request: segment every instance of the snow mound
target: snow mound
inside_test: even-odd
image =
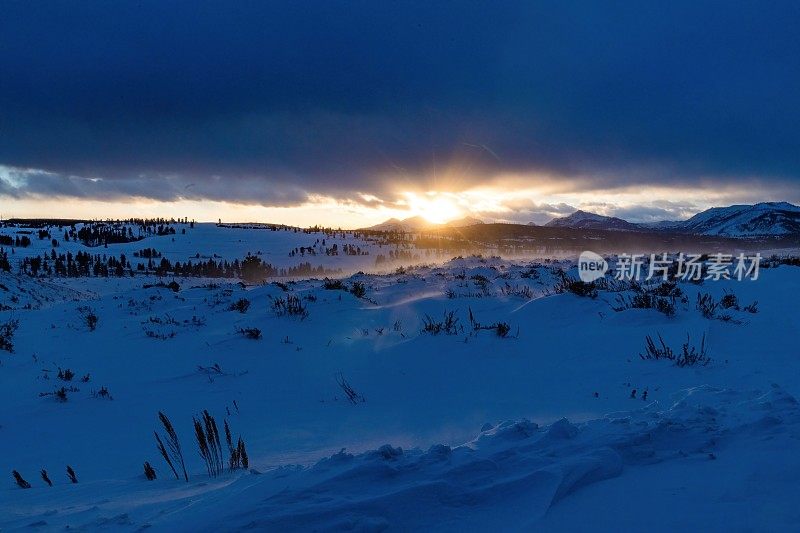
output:
[[[484,529],[493,523],[517,524],[519,529],[533,527],[557,503],[587,486],[622,475],[623,469],[689,459],[711,460],[729,441],[785,435],[800,436],[800,410],[796,399],[776,386],[767,392],[741,392],[704,386],[682,391],[666,410],[655,402],[639,410],[610,415],[602,419],[575,425],[564,419],[543,427],[527,420],[505,422],[482,432],[476,439],[459,447],[435,446],[426,451],[416,450],[405,451],[388,445],[355,456],[342,451],[305,470],[277,470],[221,506],[218,525],[225,528],[253,528],[282,531],[344,529],[367,530],[427,528],[435,522],[440,530],[462,530],[466,527]]]
[[[0,310],[31,309],[38,309],[58,303],[70,301],[79,301],[94,298],[94,294],[87,291],[80,291],[60,283],[18,274],[4,273],[0,279]]]
[[[526,419],[486,425],[474,440],[453,448],[440,444],[426,450],[404,450],[388,445],[355,455],[342,450],[306,468],[295,466],[280,467],[260,475],[241,475],[187,485],[175,484],[147,497],[140,490],[116,486],[102,488],[104,495],[93,507],[63,505],[55,510],[56,500],[35,507],[40,514],[19,516],[3,524],[12,528],[27,525],[100,527],[211,530],[255,529],[277,531],[345,529],[363,531],[431,529],[447,531],[470,529],[484,530],[503,523],[503,529],[528,530],[537,526],[555,505],[587,487],[621,476],[623,472],[669,462],[714,460],[716,454],[743,445],[747,450],[768,439],[785,439],[788,454],[796,454],[800,432],[800,408],[797,400],[776,385],[767,391],[745,392],[702,386],[680,391],[666,409],[656,401],[637,410],[611,414],[579,425],[563,419],[542,427]]]

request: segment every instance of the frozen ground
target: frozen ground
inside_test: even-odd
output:
[[[601,291],[596,299],[553,293],[562,263],[535,264],[469,257],[391,275],[358,275],[343,280],[346,288],[359,281],[367,287],[365,299],[342,290],[326,290],[321,279],[253,286],[179,278],[180,292],[151,286],[153,278],[39,280],[3,273],[1,301],[15,309],[0,312],[0,321],[19,319],[13,354],[0,350],[0,470],[7,476],[0,489],[0,529],[227,530],[528,530],[794,530],[800,522],[800,409],[800,366],[796,338],[800,268],[785,266],[763,270],[759,281],[679,283],[686,300],[677,299],[675,317],[650,309],[615,310],[617,293]],[[191,421],[205,409],[245,439],[251,467],[209,479],[197,451]],[[642,360],[646,336],[659,334],[676,350],[689,337],[696,346],[704,335],[711,359],[709,365],[679,367],[668,361]],[[190,482],[176,481],[154,446],[160,409],[171,418],[183,445]],[[170,237],[153,237],[132,245],[177,254],[205,253],[234,254],[216,242],[238,243],[237,230],[208,227],[209,236],[172,251]],[[729,321],[703,317],[694,304],[698,291],[720,299],[726,291],[736,293],[741,307],[758,300],[758,313],[728,309]],[[439,321],[450,310],[460,320],[453,335],[423,333],[425,315]],[[271,302],[297,294],[307,308],[308,317],[279,316]],[[470,331],[469,312],[484,325],[505,322],[512,328],[505,339],[489,329]],[[338,383],[342,376],[365,400],[350,404]],[[76,388],[63,403],[46,394],[64,386]],[[33,487],[25,491],[14,484],[10,472],[17,469]],[[159,478],[150,482],[141,474],[144,460],[155,466]],[[261,340],[245,339],[238,328],[260,328]],[[251,301],[246,313],[228,310],[241,297]],[[99,318],[95,331],[86,326],[87,305]],[[71,383],[57,379],[58,368],[76,373]],[[80,483],[70,484],[65,465],[73,466]],[[55,486],[47,487],[38,474],[46,468]],[[288,233],[279,248],[293,248]],[[113,399],[96,396],[105,386]]]
[[[141,262],[146,264],[147,260],[134,257],[135,253],[144,248],[154,248],[172,262],[181,262],[214,259],[215,261],[241,259],[250,254],[258,256],[265,262],[280,268],[295,266],[301,262],[310,261],[313,265],[333,269],[341,269],[346,272],[374,266],[376,256],[387,249],[376,243],[357,238],[350,232],[337,232],[333,235],[326,235],[320,231],[308,233],[292,229],[281,229],[274,231],[265,226],[231,227],[207,223],[188,224],[176,223],[169,226],[177,231],[174,235],[154,236],[131,242],[105,246],[87,247],[76,241],[63,239],[63,230],[51,228],[52,237],[58,241],[57,253],[85,251],[117,257],[122,253],[134,264]],[[30,246],[26,248],[16,248],[11,260],[15,264],[23,257],[49,253],[52,248],[50,239],[39,239],[34,228]],[[369,255],[360,256],[341,254],[334,256],[325,256],[322,240],[326,241],[326,247],[350,245],[358,246]],[[288,255],[294,248],[315,248],[313,253],[292,256]],[[22,228],[7,227],[0,229],[0,233],[14,237]],[[134,225],[127,225],[136,236],[140,229]],[[80,229],[84,225],[76,223],[76,228]]]

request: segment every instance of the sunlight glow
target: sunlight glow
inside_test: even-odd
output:
[[[555,217],[567,215],[577,209],[624,218],[633,222],[648,222],[658,220],[681,220],[712,206],[748,202],[754,199],[737,186],[680,188],[653,185],[621,187],[610,189],[597,188],[584,178],[571,180],[544,175],[505,175],[486,180],[480,185],[472,185],[455,171],[437,177],[435,187],[416,188],[413,179],[396,179],[391,190],[361,191],[350,197],[339,198],[324,194],[309,194],[304,201],[282,205],[264,205],[255,201],[217,200],[188,196],[165,201],[116,193],[90,178],[63,178],[43,170],[0,166],[0,221],[11,217],[32,218],[54,216],[69,218],[187,217],[201,221],[281,223],[303,227],[318,225],[351,229],[364,228],[379,224],[393,218],[402,219],[418,216],[433,224],[441,224],[468,216],[486,222],[530,223],[543,224]],[[27,190],[39,180],[49,180],[55,184],[62,180],[74,194],[41,194]],[[787,198],[795,203],[799,201],[791,190],[778,190],[773,185],[771,199]]]
[[[423,195],[419,195],[412,193],[406,193],[409,210],[413,216],[420,216],[429,222],[438,224],[450,221],[461,216],[462,211],[457,205],[456,200],[442,193],[427,193]]]

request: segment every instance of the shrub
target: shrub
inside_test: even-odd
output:
[[[158,433],[154,431],[158,449],[177,479],[179,479],[175,464],[179,464],[182,468],[185,481],[188,482],[188,477],[185,466],[180,443],[174,428],[167,416],[163,412],[159,411],[158,416],[165,430],[165,440],[168,442],[166,447]]]
[[[726,292],[719,302],[719,304],[722,308],[727,309],[734,308],[732,309],[738,310],[740,309],[738,299],[734,293],[730,293]]]
[[[106,386],[101,386],[100,389],[92,392],[92,397],[101,399],[114,400]]]
[[[352,284],[350,291],[355,297],[360,299],[366,297],[366,286],[361,282],[357,281]]]
[[[323,288],[326,290],[341,290],[346,291],[347,289],[343,282],[337,279],[336,280],[325,278],[323,282]]]
[[[674,297],[664,297],[648,292],[639,292],[627,298],[621,294],[617,294],[617,306],[613,307],[614,311],[622,311],[628,309],[653,309],[662,313],[670,317],[675,315],[675,306]]]
[[[69,369],[64,370],[64,371],[59,367],[57,376],[59,380],[66,381],[71,381],[75,375],[75,373]]]
[[[242,468],[246,469],[249,468],[249,458],[247,454],[244,442],[240,436],[237,445],[237,453],[241,462]]]
[[[249,461],[244,442],[241,436],[239,436],[236,445],[233,444],[230,428],[226,420],[224,423],[225,435],[229,453],[229,470],[233,471],[240,468],[248,469],[249,465]]]
[[[78,310],[90,331],[95,331],[99,319],[95,312],[91,307],[87,306],[83,306],[78,308]]]
[[[594,283],[595,282],[588,283],[570,278],[567,274],[560,270],[557,273],[560,278],[559,282],[555,285],[554,290],[555,293],[560,294],[567,292],[583,297],[596,298],[598,294],[597,288]]]
[[[337,383],[342,390],[345,394],[348,400],[354,405],[365,402],[365,398],[354,390],[351,385],[347,382],[340,372],[337,376]]]
[[[20,488],[25,489],[30,489],[31,487],[30,483],[25,480],[18,471],[14,470],[13,469],[12,474],[16,483]]]
[[[476,320],[472,311],[469,307],[468,314],[471,329],[476,332],[480,330],[494,330],[498,336],[504,338],[508,336],[511,328],[509,324],[505,322],[497,322],[490,325],[483,325]]]
[[[290,316],[299,316],[301,320],[306,318],[308,315],[307,307],[298,296],[288,294],[286,298],[280,298],[273,300],[272,309],[279,316],[289,315]]]
[[[260,328],[251,327],[253,328],[240,328],[239,331],[242,335],[249,339],[258,340],[262,338],[262,334]]]
[[[446,311],[441,322],[434,321],[427,313],[423,319],[423,332],[437,335],[444,332],[449,335],[454,335],[458,333],[458,326],[459,320],[455,315],[455,311]]]
[[[42,479],[48,486],[52,487],[53,485],[51,480],[50,480],[46,470],[42,469],[40,472]]]
[[[151,466],[149,462],[145,461],[143,465],[144,470],[144,474],[147,480],[151,481],[156,479],[156,473],[155,469]]]
[[[701,312],[702,316],[708,319],[714,318],[716,314],[719,305],[709,293],[698,293],[696,303],[696,308]]]
[[[654,288],[650,289],[640,289],[649,293],[657,296],[666,297],[679,297],[683,296],[683,291],[677,285],[676,281],[664,281]]]
[[[233,311],[237,311],[241,313],[246,313],[250,306],[250,302],[247,298],[242,298],[233,303],[230,305],[229,310]]]
[[[71,386],[68,388],[62,386],[62,387],[51,392],[43,392],[39,393],[39,397],[46,397],[51,396],[55,398],[55,400],[62,403],[68,401],[68,393],[73,392],[79,392],[80,389],[73,386]]]
[[[687,340],[682,346],[680,352],[676,354],[670,347],[666,345],[662,337],[658,334],[659,343],[658,346],[650,336],[646,336],[646,342],[645,353],[639,356],[644,360],[653,360],[666,359],[674,362],[677,367],[694,366],[706,366],[711,360],[707,353],[705,345],[705,333],[703,336],[699,348],[690,344],[690,339],[687,333]]]
[[[627,298],[623,295],[617,295],[618,306],[613,309],[619,311],[632,308],[647,308],[657,310],[670,316],[674,315],[676,299],[680,299],[683,303],[688,303],[686,296],[675,281],[665,281],[655,286],[642,285],[635,280],[617,280],[613,278],[602,278],[595,282],[598,289],[619,293],[627,291],[633,291],[634,295]]]
[[[532,290],[528,285],[514,286],[512,287],[507,281],[502,288],[501,286],[501,293],[506,296],[517,296],[526,299],[531,299],[534,295]]]
[[[207,410],[203,411],[202,421],[193,417],[196,439],[198,444],[199,452],[206,466],[209,476],[215,477],[222,473],[224,467],[222,457],[222,452],[218,429],[214,418],[209,414]]]
[[[53,393],[56,399],[61,402],[66,402],[68,398],[67,393],[66,387],[62,387]]]
[[[19,326],[19,321],[16,319],[10,319],[0,326],[0,349],[13,354],[14,349],[13,340],[14,335]]]
[[[68,465],[66,469],[68,477],[73,484],[77,484],[78,482],[76,475],[73,469]]]
[[[755,301],[750,304],[744,307],[743,310],[749,313],[750,313],[754,314],[758,312],[757,305],[758,307],[758,301]]]
[[[511,329],[509,324],[505,322],[500,322],[496,324],[495,328],[497,335],[503,338],[507,336]]]
[[[650,336],[646,336],[646,345],[645,354],[640,354],[641,359],[649,360],[654,360],[665,359],[674,360],[675,358],[671,349],[664,342],[662,337],[658,333],[658,337],[661,345],[660,349]]]

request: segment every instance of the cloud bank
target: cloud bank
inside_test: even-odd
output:
[[[686,189],[748,188],[751,179],[797,196],[800,178],[800,35],[800,5],[790,2],[744,2],[724,7],[706,2],[503,3],[357,2],[86,2],[77,4],[9,3],[2,9],[0,59],[0,164],[7,169],[0,179],[0,195],[10,198],[35,195],[109,199],[140,197],[162,200],[206,199],[274,206],[299,205],[315,195],[356,200],[366,195],[392,202],[400,190],[462,190],[499,183],[548,184],[579,192],[655,185]],[[675,212],[665,208],[638,216],[669,216]],[[750,189],[746,191],[755,201],[762,191]]]

